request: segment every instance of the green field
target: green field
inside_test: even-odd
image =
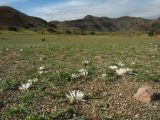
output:
[[[96,35],[73,35],[39,34],[35,32],[15,32],[1,31],[0,34],[0,120],[68,120],[66,119],[74,120],[79,120],[92,119],[96,116],[99,116],[100,120],[105,120],[107,119],[112,120],[116,119],[125,120],[137,119],[144,120],[148,119],[153,120],[159,120],[160,116],[160,101],[158,100],[149,104],[139,103],[132,98],[133,95],[140,86],[145,85],[149,85],[154,88],[156,92],[160,93],[160,39],[155,37],[148,37],[147,35],[129,36],[131,35],[121,36],[118,34]],[[85,101],[76,102],[71,104],[65,94],[73,90],[81,90],[85,95]],[[133,71],[124,75],[117,75],[114,70],[109,69],[109,67],[114,65],[123,67],[119,64],[124,64],[123,68],[129,68]],[[19,90],[19,86],[22,84],[27,83],[29,79],[34,79],[35,77],[39,81],[34,82],[28,90]],[[72,78],[72,74],[78,74],[78,70],[82,69],[87,70],[87,75],[82,75],[76,78]],[[44,66],[41,74],[38,68],[42,66]],[[86,65],[83,61],[90,61]]]

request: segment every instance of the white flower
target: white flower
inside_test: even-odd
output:
[[[6,47],[6,51],[9,51],[8,47],[7,49]]]
[[[127,72],[131,72],[133,70],[129,68],[119,68],[121,69],[117,69],[116,71],[118,75],[123,75],[127,73]]]
[[[89,61],[85,60],[86,61],[82,61],[82,64],[87,65],[90,63]]]
[[[121,62],[119,62],[118,65],[122,67],[123,67],[124,65],[126,65]]]
[[[84,98],[84,93],[83,92],[78,90],[79,91],[74,90],[72,91],[70,91],[69,94],[66,94],[67,99],[68,98],[71,103],[73,103],[77,101],[86,101],[82,99]]]
[[[43,71],[38,71],[39,74],[43,74],[45,72]]]
[[[38,72],[39,74],[43,74],[45,69],[45,66],[40,66],[42,67],[38,67]]]
[[[1,54],[3,52],[1,51],[0,51]]]
[[[73,78],[78,78],[79,76],[79,75],[74,73],[74,74],[71,75],[71,78],[75,79]]]
[[[135,65],[135,62],[132,62],[131,65]]]
[[[102,74],[102,76],[101,74],[102,78],[106,78],[107,76],[107,74]]]
[[[118,67],[115,65],[108,67],[113,70],[117,69]]]
[[[86,69],[82,69],[77,71],[81,74],[79,75],[83,75],[82,76],[88,75],[88,71]]]
[[[20,49],[21,53],[23,50],[24,49]]]
[[[40,71],[45,69],[45,66],[42,66],[37,69],[40,70]]]
[[[19,90],[26,90],[33,84],[31,83],[27,83],[25,84],[21,84],[23,85],[19,86]]]
[[[30,83],[34,83],[38,81],[38,78],[33,78],[35,79],[29,79],[28,82]]]

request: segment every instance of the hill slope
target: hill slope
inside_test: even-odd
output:
[[[128,30],[139,31],[150,30],[152,25],[152,20],[145,19],[143,18],[129,17],[127,16],[119,18],[114,18],[100,17],[96,17],[89,15],[83,18],[85,19],[71,20],[73,21],[56,22],[56,23],[57,28],[67,30],[67,29],[74,30],[79,30],[96,31],[120,31],[124,30],[124,31]],[[55,24],[54,22],[51,22],[51,24]]]
[[[19,11],[17,11],[17,10],[7,6],[1,6],[0,9],[0,26],[3,30],[3,28],[14,27],[12,26],[16,27],[29,28],[42,28],[47,27],[49,26],[47,22],[46,21],[39,18],[29,16]]]
[[[40,18],[29,16],[13,8],[6,6],[0,6],[0,29],[4,29],[12,27],[22,28],[33,29],[51,29],[52,32],[53,30],[58,31],[81,31],[79,32],[88,31],[101,31],[105,32],[110,31],[148,31],[152,29],[160,29],[160,19],[156,20],[151,20],[142,18],[130,17],[126,16],[118,18],[117,18],[97,17],[89,15],[88,15],[82,19],[68,21],[58,22],[60,21],[55,21],[47,22],[44,20]]]

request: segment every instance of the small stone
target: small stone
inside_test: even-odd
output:
[[[158,107],[154,106],[152,107],[156,109]]]
[[[141,115],[137,114],[136,113],[135,118],[137,118]]]
[[[136,94],[134,94],[133,98],[137,100],[145,103],[149,103],[154,100],[154,93],[153,89],[149,86],[143,86],[139,88]]]

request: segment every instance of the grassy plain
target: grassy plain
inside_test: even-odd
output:
[[[149,119],[158,120],[160,117],[160,101],[155,101],[148,105],[133,100],[132,96],[141,85],[151,85],[159,94],[160,90],[160,39],[155,37],[149,37],[146,35],[125,35],[123,36],[119,34],[95,35],[71,35],[41,34],[34,32],[24,31],[26,32],[16,32],[0,31],[0,91],[0,120],[20,120],[18,119],[26,120],[67,120],[65,119],[75,120],[92,119],[97,115],[101,120],[112,119]],[[84,92],[86,101],[73,104],[69,103],[65,94],[72,90],[80,90]],[[121,62],[125,65],[123,67],[134,69],[132,73],[119,76],[114,71],[109,69],[109,66],[113,65],[117,65]],[[27,81],[35,78],[39,79],[28,90],[22,91],[19,90],[19,86]],[[88,75],[73,79],[70,77],[80,69],[85,69],[88,71]],[[38,73],[38,68],[45,65],[45,72],[41,74]],[[89,64],[85,65],[81,62],[86,60],[90,62]],[[102,74],[105,74],[106,76],[102,78]]]

